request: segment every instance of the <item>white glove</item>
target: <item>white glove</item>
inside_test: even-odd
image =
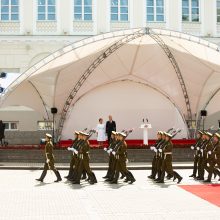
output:
[[[213,153],[210,151],[208,151],[208,154],[211,155]]]
[[[75,149],[73,150],[75,154],[78,154],[78,151]]]
[[[67,149],[69,152],[71,150],[69,146]]]
[[[194,150],[194,146],[191,146],[191,149]]]
[[[107,151],[107,148],[104,148],[104,151]]]
[[[200,149],[201,152],[203,152],[203,149]]]
[[[160,154],[162,151],[162,149],[159,149]]]
[[[150,149],[151,150],[153,151],[155,147],[153,146],[151,146]]]
[[[106,151],[108,152],[106,153],[110,154],[111,153],[110,149]]]
[[[116,152],[114,151],[112,153],[115,157]]]
[[[48,159],[45,161],[48,163],[51,161]]]
[[[114,150],[111,148],[108,150],[111,152]]]
[[[198,148],[197,146],[197,150],[200,150],[199,146]]]
[[[158,151],[155,147],[154,152],[156,153]]]

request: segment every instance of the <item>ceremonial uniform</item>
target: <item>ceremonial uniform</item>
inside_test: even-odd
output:
[[[208,157],[206,167],[205,165],[205,169],[208,173],[208,178],[203,182],[211,182],[212,177],[213,173],[218,174],[216,175],[220,176],[220,174],[219,170],[215,168],[215,165],[217,165],[217,168],[220,168],[220,141],[219,143],[220,135],[217,133],[215,133],[215,135],[218,139],[216,143],[214,144],[212,149],[207,153]]]
[[[201,146],[202,142],[203,142],[202,138],[202,134],[204,134],[200,131],[198,131],[198,138],[196,142],[195,146],[192,146],[191,149],[195,151],[194,156],[194,163],[193,170],[193,174],[188,177],[192,177],[196,178],[197,174],[198,167],[199,157],[199,149],[198,151],[197,147]]]
[[[125,141],[126,140],[120,140],[117,145],[117,150],[116,148],[113,154],[115,155],[116,163],[115,173],[113,181],[110,182],[116,184],[118,181],[119,176],[119,172],[120,172],[125,175],[126,179],[125,181],[127,182],[130,181],[130,185],[131,184],[136,181],[132,173],[128,170],[126,166],[127,154],[127,145]],[[126,134],[122,133],[118,134],[124,138],[126,137]]]
[[[177,177],[178,181],[177,183],[180,183],[182,179],[182,177],[175,171],[173,171],[172,162],[172,155],[173,145],[171,141],[172,135],[168,134],[165,135],[170,139],[167,140],[166,140],[164,148],[163,147],[164,158],[162,163],[161,176],[159,181],[156,182],[159,183],[164,183],[165,172],[167,172],[169,176],[174,176],[174,181]]]
[[[160,145],[163,141],[161,135],[162,137],[162,133],[160,130],[157,135],[158,135],[158,140],[156,142],[154,147],[150,147],[152,148],[150,149],[155,151],[154,156],[152,162],[152,164],[151,175],[147,177],[149,178],[152,179],[155,179],[157,172],[157,167],[158,153],[157,151],[160,146]]]
[[[110,141],[109,147],[104,149],[109,155],[108,170],[106,176],[102,177],[105,179],[109,179],[111,178],[114,171],[114,154],[113,156],[112,152],[115,147],[117,143],[116,138],[115,140],[115,136],[116,132],[113,131],[112,133],[112,137]]]
[[[83,140],[83,141],[79,147],[78,152],[78,163],[76,173],[76,177],[73,183],[75,184],[79,184],[82,174],[82,173],[84,169],[89,177],[89,180],[90,184],[98,183],[94,173],[92,172],[90,167],[89,164],[89,151],[90,147],[89,142],[88,140]],[[84,134],[82,135],[88,136],[90,136],[86,134]]]
[[[51,139],[53,137],[49,134],[46,134],[47,137],[49,138],[47,142],[46,141],[45,150],[45,159],[46,161],[44,165],[43,171],[40,178],[35,180],[37,180],[43,182],[44,179],[47,173],[47,170],[52,170],[55,174],[57,178],[58,179],[54,181],[57,182],[58,182],[62,180],[62,179],[59,172],[56,168],[54,164],[53,146]]]
[[[78,137],[78,133],[77,136],[75,140],[74,141],[73,145],[69,148],[67,149],[71,151],[72,151],[70,163],[69,172],[67,176],[65,178],[69,179],[70,181],[73,177],[74,169],[76,165],[77,161],[77,154],[74,152],[77,151],[79,146],[82,141],[82,139],[81,141]]]

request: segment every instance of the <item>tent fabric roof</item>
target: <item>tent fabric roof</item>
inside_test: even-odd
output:
[[[126,36],[130,35],[138,31],[147,31],[144,29],[132,29],[124,31],[119,31],[96,36],[77,42],[65,47],[50,55],[26,71],[7,88],[1,100],[1,106],[18,105],[28,106],[42,113],[46,118],[49,114],[49,109],[56,105],[60,114],[70,93],[80,78],[87,69],[107,48],[121,40]],[[187,110],[182,88],[176,73],[170,61],[164,51],[158,43],[147,34],[143,35],[125,44],[101,62],[97,67],[81,86],[71,104],[73,105],[78,99],[91,90],[103,84],[126,79],[145,83],[158,90],[163,94],[170,98],[183,115],[187,115]],[[181,72],[189,98],[192,113],[195,114],[205,107],[214,93],[218,94],[220,78],[220,55],[218,46],[202,39],[182,33],[158,29],[151,29],[152,33],[157,34],[167,46],[177,62]],[[220,110],[213,107],[209,111],[214,112]]]

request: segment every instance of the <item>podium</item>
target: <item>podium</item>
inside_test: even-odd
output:
[[[139,127],[142,129],[143,129],[143,143],[144,145],[148,145],[148,129],[151,129],[152,128],[151,124],[143,124]]]

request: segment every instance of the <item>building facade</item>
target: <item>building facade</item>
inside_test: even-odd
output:
[[[220,45],[220,0],[0,0],[0,72],[17,73],[22,73],[40,60],[55,51],[60,49],[69,44],[91,36],[124,29],[144,27],[168,29],[199,36]],[[13,108],[13,117],[9,113],[9,108],[0,110],[0,119],[8,123],[8,130],[13,130],[13,123],[17,123],[14,130],[24,131],[35,130],[42,130],[39,125],[43,120],[38,113],[34,113],[35,115],[25,108],[20,108],[18,115]],[[28,125],[24,126],[23,120],[28,118],[35,118],[35,126]],[[16,113],[17,118],[14,117]]]

